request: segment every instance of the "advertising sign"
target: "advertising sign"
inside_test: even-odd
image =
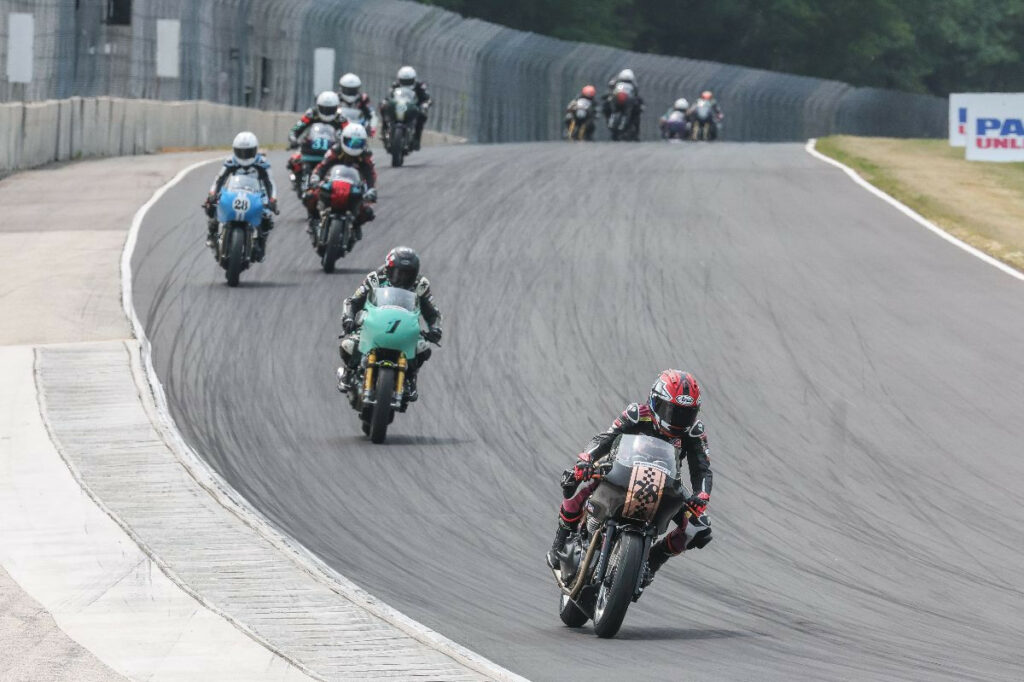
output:
[[[971,161],[1024,162],[1024,94],[1002,94],[990,95],[979,101],[969,100],[967,104],[966,145],[966,159]]]
[[[966,143],[967,107],[969,98],[973,96],[969,93],[951,93],[949,96],[949,144],[953,147],[964,147]]]

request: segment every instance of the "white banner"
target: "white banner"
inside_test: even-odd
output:
[[[966,148],[966,159],[972,161],[1019,162],[1024,161],[1024,93],[1012,93],[998,94],[974,95],[967,101]]]
[[[156,77],[174,79],[179,78],[180,49],[180,21],[171,19],[158,19],[156,23]]]
[[[31,83],[33,75],[34,41],[34,20],[32,14],[24,13],[8,13],[7,80],[12,83]]]
[[[314,73],[313,77],[314,97],[320,92],[328,90],[334,90],[335,76],[335,50],[331,48],[320,47],[314,49]]]
[[[949,144],[953,147],[965,147],[966,143],[967,107],[969,98],[973,96],[969,93],[951,93],[949,96]]]

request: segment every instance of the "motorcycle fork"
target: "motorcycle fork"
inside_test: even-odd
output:
[[[593,584],[600,584],[604,580],[611,551],[617,532],[616,523],[612,520],[608,520],[606,524],[604,538],[597,565],[595,571]]]
[[[364,395],[368,395],[372,388],[374,377],[374,369],[376,365],[376,352],[371,350],[367,357],[367,365],[364,376]]]
[[[646,572],[644,569],[646,566],[650,550],[652,546],[656,532],[656,528],[649,528],[645,530],[641,569],[638,573],[635,585],[634,585],[632,602],[636,602],[642,594],[643,588],[643,579]]]
[[[405,375],[407,370],[408,364],[404,353],[399,353],[398,368],[396,379],[396,394],[400,399],[403,394]]]

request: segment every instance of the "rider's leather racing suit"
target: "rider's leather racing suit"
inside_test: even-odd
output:
[[[328,151],[322,160],[312,171],[310,182],[311,191],[317,196],[319,213],[322,217],[329,207],[330,199],[330,194],[319,187],[319,183],[326,179],[331,167],[338,164],[349,166],[357,169],[368,188],[374,189],[377,177],[372,151],[368,149],[364,150],[360,156],[351,156],[344,151],[340,142],[335,142]],[[373,209],[369,206],[369,202],[363,202],[354,224],[354,233],[357,239],[361,239],[362,235],[361,225],[372,220],[375,216]]]
[[[698,420],[682,438],[668,437],[658,431],[654,424],[650,407],[645,404],[631,403],[608,429],[594,436],[580,457],[595,462],[609,452],[616,437],[625,434],[650,436],[670,443],[676,448],[679,466],[685,458],[689,470],[692,492],[710,495],[713,476],[710,466],[708,445],[703,423]],[[711,528],[703,530],[687,543],[685,531],[688,523],[685,506],[671,519],[678,525],[652,547],[649,560],[654,570],[669,556],[676,555],[687,549],[704,547],[711,539]],[[560,535],[563,541],[568,532],[575,529],[583,514],[585,503],[600,482],[592,481],[577,487],[568,475],[571,469],[563,479],[563,490],[568,497],[561,505],[559,520]]]
[[[354,327],[357,314],[363,310],[368,296],[373,288],[392,286],[387,279],[386,266],[382,266],[367,275],[352,296],[345,299],[341,318],[344,329]],[[438,340],[441,331],[442,315],[433,298],[429,281],[424,276],[418,276],[414,284],[406,289],[416,293],[422,316],[431,330],[436,330]],[[361,354],[358,349],[360,329],[356,328],[340,337],[339,351],[343,362],[349,373],[353,372],[358,366],[361,360]],[[430,358],[431,350],[426,341],[422,339],[418,342],[415,359],[409,364],[407,372],[407,384],[411,393],[415,392],[415,381],[419,368]]]
[[[413,149],[416,150],[420,149],[422,133],[424,125],[428,118],[427,114],[431,101],[431,97],[427,89],[426,83],[418,80],[412,88],[416,96],[419,112],[415,127],[415,135]],[[387,128],[388,122],[390,115],[390,100],[386,97],[380,104],[382,127]],[[397,80],[391,83],[391,90],[400,87],[404,87]]]
[[[276,187],[270,175],[270,165],[263,154],[258,154],[251,166],[242,166],[237,163],[233,156],[226,159],[210,187],[207,200],[203,205],[208,218],[208,243],[212,248],[219,226],[215,211],[220,192],[224,185],[231,176],[237,173],[254,173],[258,180],[268,201],[259,228],[259,252],[256,259],[261,260],[265,246],[267,233],[272,230],[274,226],[271,212],[277,212],[277,198]]]

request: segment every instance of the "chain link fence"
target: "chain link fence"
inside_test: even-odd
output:
[[[642,133],[647,140],[657,136],[656,119],[680,95],[693,99],[704,89],[713,89],[727,115],[722,138],[737,140],[783,141],[837,133],[868,135],[939,137],[946,135],[947,108],[945,99],[870,88],[856,88],[844,83],[695,60],[636,53],[588,44],[568,42],[513,30],[416,3],[397,0],[0,0],[0,101],[57,99],[72,96],[107,96],[169,100],[201,100],[271,110],[303,110],[314,97],[314,48],[335,49],[335,80],[344,71],[356,71],[374,100],[384,95],[400,64],[413,64],[435,97],[429,127],[484,143],[558,138],[563,108],[585,82],[601,89],[623,67],[633,68],[647,106]],[[7,67],[11,12],[34,15],[33,76],[30,83],[9,83]],[[180,21],[180,52],[177,78],[157,77],[157,20]]]

